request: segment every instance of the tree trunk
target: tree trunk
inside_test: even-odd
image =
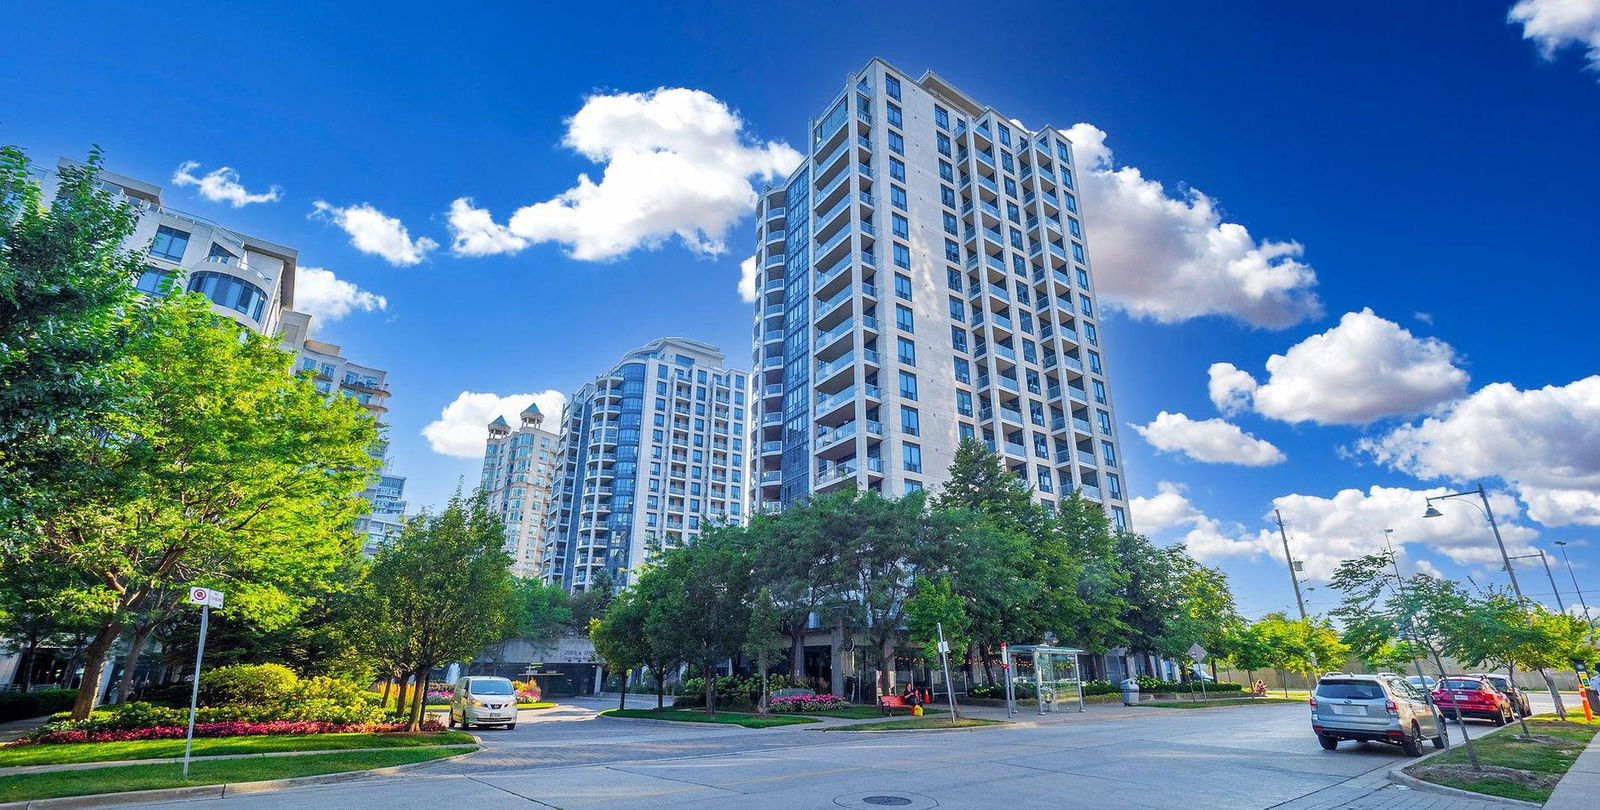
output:
[[[394,677],[391,675],[384,679],[384,685],[380,702],[380,706],[387,706],[390,698]]]
[[[102,671],[111,649],[121,633],[123,626],[121,622],[113,620],[104,623],[84,652],[84,674],[75,699],[71,719],[76,720],[86,720],[97,704],[102,682]]]
[[[1454,711],[1457,724],[1460,728],[1471,766],[1475,770],[1482,770],[1469,732],[1462,717],[1459,706],[1459,702],[1452,700],[1452,707]],[[1436,650],[1429,650],[1439,671],[1439,678],[1442,687],[1444,679],[1448,677],[1440,656]]]
[[[421,726],[425,701],[426,683],[426,674],[432,667],[419,668],[422,674],[417,677],[418,683],[413,695],[410,710],[407,730],[414,733],[421,731]]]
[[[801,682],[806,677],[804,660],[805,654],[805,632],[803,628],[797,631],[790,633],[791,637],[791,676]]]
[[[996,685],[991,659],[992,659],[992,648],[988,644],[984,645],[980,654],[987,684],[992,687]]]
[[[630,669],[624,671],[622,674],[621,692],[619,700],[619,710],[625,710],[626,706],[626,700],[629,689],[629,680],[632,670]]]
[[[765,715],[769,713],[768,702],[768,686],[767,682],[768,656],[768,650],[763,646],[759,651],[757,664],[761,681],[761,686],[757,706],[757,713]]]
[[[135,670],[143,650],[153,632],[157,626],[157,622],[152,621],[136,626],[124,663],[124,670],[116,688],[115,704],[122,704],[126,701],[132,689]]]
[[[715,715],[715,682],[716,678],[714,669],[709,666],[702,666],[705,688],[705,701],[707,714],[714,717]]]
[[[1521,710],[1520,705],[1516,705],[1514,709],[1524,736],[1531,736],[1531,733],[1526,723],[1526,719]],[[1507,670],[1507,679],[1511,686],[1515,687],[1514,677],[1515,673],[1514,665],[1508,663]]]
[[[398,690],[395,698],[394,709],[393,713],[397,716],[403,716],[407,691],[407,683],[412,678],[412,673],[402,670],[399,677]]]
[[[22,677],[19,689],[23,693],[27,693],[31,687],[32,670],[37,649],[42,641],[30,639],[27,645],[23,647],[19,659],[19,667]]]
[[[1553,700],[1557,716],[1561,719],[1566,720],[1566,714],[1562,700],[1557,686],[1552,676],[1547,668],[1542,667],[1538,670],[1545,682],[1548,690]]]
[[[879,664],[881,695],[890,695],[893,691],[893,677],[894,673],[893,656],[896,648],[895,639],[892,632],[885,636],[879,644],[880,659]]]
[[[664,683],[665,673],[658,672],[656,675],[657,684],[656,688],[657,706],[658,711],[664,707],[664,701],[665,685]]]

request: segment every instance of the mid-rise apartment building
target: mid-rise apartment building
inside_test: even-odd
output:
[[[561,465],[546,532],[544,578],[575,590],[585,590],[602,569],[620,586],[632,582],[633,571],[661,550],[688,543],[713,523],[744,523],[748,375],[725,367],[724,353],[707,343],[681,338],[661,338],[625,355],[619,363],[571,396],[557,432],[561,437]]]
[[[558,452],[559,436],[542,428],[544,417],[536,405],[530,404],[520,415],[520,425],[514,429],[499,415],[489,425],[480,485],[490,510],[501,517],[505,525],[505,550],[512,558],[512,570],[518,577],[541,578],[546,568],[545,549],[546,521],[550,511],[552,487],[557,475],[561,457]]]
[[[1088,248],[1070,143],[1061,131],[1048,126],[1032,129],[972,98],[930,71],[915,78],[876,58],[848,80],[807,129],[808,157],[783,185],[765,191],[758,208],[757,283],[752,384],[757,508],[775,509],[794,499],[851,485],[895,495],[941,485],[962,439],[983,440],[1049,504],[1075,491],[1104,504],[1115,523],[1127,525],[1127,501]]]

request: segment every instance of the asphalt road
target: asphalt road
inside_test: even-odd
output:
[[[1344,743],[1337,752],[1323,752],[1311,734],[1306,707],[1294,704],[1187,710],[1093,706],[1087,714],[1066,713],[1035,725],[939,732],[866,734],[798,726],[764,730],[596,717],[598,702],[525,713],[516,730],[481,729],[486,750],[461,760],[432,765],[399,775],[183,804],[184,808],[379,808],[390,810],[456,808],[639,808],[648,807],[741,808],[934,808],[1273,808],[1279,810],[1343,807],[1365,810],[1422,806],[1463,810],[1504,807],[1491,802],[1457,801],[1387,786],[1385,772],[1402,759],[1398,749],[1383,745]],[[1469,729],[1479,735],[1492,727],[1474,722]]]

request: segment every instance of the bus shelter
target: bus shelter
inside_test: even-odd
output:
[[[1033,686],[1039,715],[1057,711],[1062,702],[1076,700],[1078,712],[1085,711],[1079,656],[1084,653],[1080,649],[1038,645],[1009,645],[1001,643],[1002,670],[1005,674],[1005,688],[1008,716],[1018,714],[1017,687],[1018,683]]]

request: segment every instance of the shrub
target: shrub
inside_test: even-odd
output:
[[[815,694],[795,697],[772,698],[769,703],[771,710],[776,713],[790,713],[832,710],[849,706],[849,701],[842,697],[830,694]]]
[[[517,692],[517,699],[519,703],[528,703],[540,701],[542,694],[537,682],[531,680],[529,681],[513,681],[513,685]]]
[[[283,702],[292,696],[299,685],[299,679],[292,670],[280,664],[244,664],[225,666],[202,674],[200,684],[200,701],[206,705],[275,705]]]
[[[193,734],[197,737],[235,737],[244,736],[343,733],[398,733],[406,730],[407,723],[340,723],[280,721],[263,722],[231,721],[196,723]],[[91,730],[85,729],[55,729],[47,726],[13,744],[19,745],[100,742],[119,742],[154,739],[180,739],[186,736],[186,724],[140,728]],[[443,731],[443,725],[429,720],[422,727],[425,732]]]
[[[31,718],[51,714],[69,709],[73,704],[76,694],[76,690],[50,689],[38,689],[25,693],[0,693],[0,722]]]
[[[723,676],[716,679],[714,688],[718,705],[737,706],[751,706],[758,702],[761,689],[760,677]],[[697,677],[684,680],[674,693],[678,696],[673,705],[681,707],[704,706],[705,680]],[[795,688],[805,686],[798,680],[788,675],[772,675],[767,678],[768,691],[787,688]]]

